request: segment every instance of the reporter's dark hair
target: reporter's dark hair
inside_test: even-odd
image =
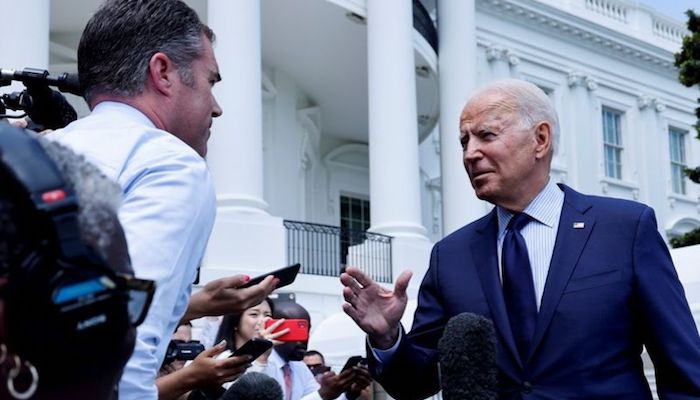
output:
[[[325,365],[325,358],[323,355],[323,354],[316,350],[309,350],[305,352],[304,356],[312,356],[316,355],[320,357],[321,359],[322,364]]]
[[[233,383],[219,400],[283,400],[283,395],[282,388],[276,380],[262,373],[256,372],[247,372]]]
[[[94,95],[101,93],[109,93],[127,97],[131,97],[142,93],[150,59],[156,52],[163,52],[173,61],[183,82],[189,85],[194,83],[191,68],[192,61],[203,54],[202,35],[213,42],[214,36],[212,30],[201,22],[195,11],[180,0],[106,0],[89,21],[84,29],[78,48],[78,72],[85,99],[89,103]]]
[[[220,343],[224,338],[227,342],[227,349],[233,352],[236,348],[234,337],[242,315],[242,313],[238,314],[229,314],[224,316],[218,330],[214,343]],[[262,302],[267,302],[272,313],[274,313],[274,305],[272,300],[267,296]]]

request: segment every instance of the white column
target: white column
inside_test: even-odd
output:
[[[562,129],[564,133],[575,139],[571,141],[572,148],[569,149],[570,158],[571,184],[579,190],[588,193],[600,193],[600,174],[602,163],[598,146],[603,141],[596,136],[603,134],[595,126],[596,122],[599,126],[602,116],[593,114],[589,92],[597,88],[597,84],[593,79],[578,72],[573,72],[568,75],[569,97],[568,119],[567,130]]]
[[[231,2],[226,1],[209,1],[208,6],[208,24],[216,34],[215,52],[223,80],[215,86],[215,94],[218,102],[223,110],[223,116],[214,121],[209,147],[208,161],[213,175],[220,207],[255,213],[265,213],[267,206],[263,199],[262,103],[261,72],[260,4],[256,1]]]
[[[25,1],[21,2],[13,0],[0,0],[0,10],[2,10],[2,28],[7,35],[2,41],[2,47],[0,53],[0,68],[17,70],[29,67],[44,69],[48,69],[49,63],[49,44],[50,10],[49,0]],[[6,93],[25,89],[21,83],[15,82],[10,86],[0,87],[0,92]]]
[[[448,234],[469,222],[483,215],[486,209],[485,203],[476,198],[463,165],[463,155],[459,140],[459,118],[464,105],[475,89],[476,81],[476,45],[474,15],[475,11],[474,1],[452,0],[438,0],[440,119],[440,137],[443,233]]]
[[[421,223],[417,119],[412,17],[412,6],[410,2],[402,0],[367,1],[368,60],[370,184],[372,231],[395,236],[424,236],[425,230]]]
[[[214,47],[222,79],[215,87],[215,95],[224,115],[214,120],[207,159],[212,173],[217,194],[217,216],[214,228],[207,250],[201,275],[202,283],[218,277],[239,273],[246,273],[254,276],[286,263],[285,234],[282,219],[268,214],[264,194],[261,65],[261,40],[260,3],[256,1],[234,1],[212,0],[207,3],[208,14],[207,23],[217,35]]]
[[[371,220],[370,230],[392,236],[392,271],[395,278],[403,269],[412,269],[415,276],[409,288],[409,296],[414,297],[428,265],[431,243],[425,236],[425,229],[421,224],[420,182],[416,96],[414,51],[413,46],[412,3],[404,0],[367,1],[369,137]]]

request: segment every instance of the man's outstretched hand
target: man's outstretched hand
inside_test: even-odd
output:
[[[359,327],[369,335],[370,340],[380,348],[386,349],[392,346],[397,340],[399,329],[399,322],[405,310],[407,302],[406,290],[413,273],[409,271],[403,271],[396,280],[393,292],[381,286],[356,267],[348,267],[339,279],[344,286],[343,295],[346,302],[343,306],[344,311],[356,322]]]

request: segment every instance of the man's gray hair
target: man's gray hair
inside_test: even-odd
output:
[[[515,79],[501,79],[489,83],[479,89],[473,98],[487,92],[496,92],[502,94],[506,99],[511,107],[512,105],[518,113],[523,127],[529,128],[540,122],[544,121],[548,122],[551,128],[553,140],[552,155],[559,144],[560,130],[559,123],[556,111],[551,100],[543,90],[534,84],[527,81]]]
[[[107,0],[90,19],[83,32],[78,49],[78,67],[79,77],[86,101],[90,104],[95,94],[108,93],[126,97],[132,97],[143,92],[150,59],[155,54],[159,52],[166,54],[175,65],[182,81],[191,87],[194,83],[191,67],[192,61],[203,54],[202,36],[213,42],[214,35],[210,28],[202,24],[195,11],[179,0]]]

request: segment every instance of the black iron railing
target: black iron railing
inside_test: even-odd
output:
[[[413,26],[426,40],[435,52],[437,55],[438,51],[438,35],[437,30],[428,12],[419,0],[413,0]]]
[[[385,235],[368,232],[343,229],[339,227],[327,225],[285,220],[284,225],[286,229],[287,249],[287,263],[302,263],[301,273],[314,275],[331,276],[338,277],[346,265],[352,265],[360,268],[378,282],[388,283],[392,282],[391,253],[391,237]]]

